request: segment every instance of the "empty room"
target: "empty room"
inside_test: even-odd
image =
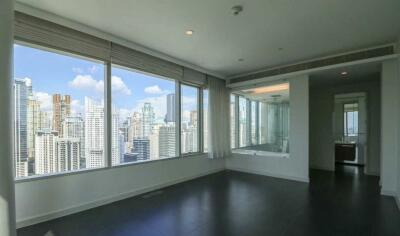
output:
[[[317,1],[269,0],[234,1],[230,0],[114,0],[0,0],[0,236],[267,236],[348,236],[399,236],[400,229],[400,0]]]

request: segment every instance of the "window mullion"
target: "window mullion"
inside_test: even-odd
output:
[[[105,123],[104,121],[105,129],[104,135],[105,145],[105,159],[106,167],[112,167],[112,103],[111,98],[112,100],[111,75],[112,66],[111,68],[111,62],[106,62],[105,75],[106,86],[104,87],[105,99]]]
[[[175,104],[176,108],[175,111],[176,119],[175,118],[176,125],[175,123],[176,129],[176,156],[180,157],[182,156],[181,145],[181,83],[178,81],[176,81],[175,86],[175,91],[176,95]]]
[[[204,89],[200,88],[198,88],[198,103],[197,110],[198,108],[197,119],[198,119],[197,124],[198,128],[197,126],[198,133],[197,135],[198,139],[197,144],[198,142],[198,152],[204,153],[204,128],[203,124],[204,114],[204,103],[203,105],[204,97]]]

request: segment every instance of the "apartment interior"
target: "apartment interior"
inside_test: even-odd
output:
[[[0,5],[0,132],[3,137],[0,147],[0,236],[29,235],[279,235],[400,235],[400,48],[400,2],[395,0],[316,1],[308,0],[303,2],[262,0],[241,1],[155,1],[1,0]]]

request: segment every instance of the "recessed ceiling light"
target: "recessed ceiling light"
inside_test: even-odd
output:
[[[243,62],[245,60],[243,58],[239,58],[238,60],[239,62]]]
[[[342,73],[341,71],[341,75],[347,75],[349,73],[347,71],[343,71]]]
[[[184,33],[187,35],[193,35],[194,31],[192,30],[188,30]]]

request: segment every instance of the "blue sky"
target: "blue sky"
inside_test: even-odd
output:
[[[71,95],[73,102],[73,109],[77,112],[83,112],[84,100],[85,96],[101,100],[104,92],[104,66],[102,62],[98,62],[87,60],[23,46],[17,44],[14,48],[14,77],[19,79],[30,78],[32,81],[33,90],[35,94],[42,103],[42,109],[47,110],[51,109],[51,95],[55,93],[67,94]],[[160,119],[166,114],[166,95],[170,93],[174,93],[175,87],[175,82],[116,67],[113,67],[112,73],[113,103],[120,110],[121,116],[125,116],[134,110],[138,112],[144,102],[151,102],[155,109],[156,116]],[[185,117],[189,111],[195,109],[195,90],[189,90],[185,89],[183,92],[183,102]]]

